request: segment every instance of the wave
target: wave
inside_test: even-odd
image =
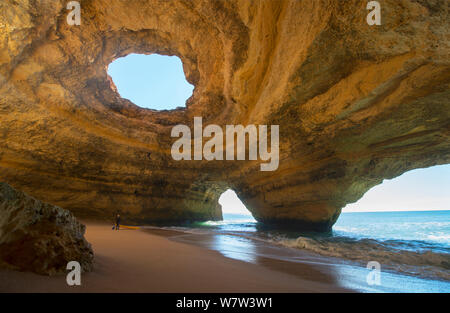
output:
[[[450,253],[443,253],[430,250],[414,251],[404,250],[405,246],[413,247],[419,245],[425,246],[423,242],[416,242],[395,240],[387,241],[380,241],[372,239],[355,239],[346,237],[314,238],[299,237],[296,239],[279,238],[274,239],[274,243],[280,244],[286,247],[306,250],[323,256],[334,257],[358,262],[364,265],[371,261],[376,261],[381,264],[381,270],[385,269],[422,278],[435,279],[450,281]]]

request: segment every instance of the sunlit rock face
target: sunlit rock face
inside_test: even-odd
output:
[[[272,224],[290,225],[300,229],[329,230],[345,204],[356,201],[371,187],[411,169],[450,162],[450,90],[449,10],[447,1],[419,0],[382,0],[382,26],[369,26],[366,22],[366,1],[357,0],[253,1],[81,1],[81,26],[69,26],[66,21],[66,1],[48,1],[2,0],[0,17],[0,178],[36,197],[71,210],[77,216],[106,219],[119,209],[127,219],[138,222],[178,222],[221,218],[218,196],[227,189],[233,188],[257,220]],[[172,127],[180,123],[192,126],[194,116],[203,116],[203,124],[280,125],[280,164],[275,172],[261,172],[260,161],[174,161],[170,155]],[[180,56],[187,80],[196,86],[193,95],[187,102],[187,108],[173,111],[157,111],[142,109],[119,96],[105,70],[112,60],[130,53],[155,53]]]
[[[78,261],[82,270],[87,271],[92,270],[93,254],[91,246],[84,238],[85,226],[79,223],[69,211],[37,200],[19,191],[4,183],[0,183],[0,265],[5,265],[23,271],[30,271],[42,274],[53,274],[66,272],[66,266],[71,261]]]

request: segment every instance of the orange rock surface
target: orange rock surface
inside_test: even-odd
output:
[[[110,219],[118,209],[131,221],[146,223],[220,219],[222,212],[217,198],[228,188],[233,188],[257,220],[272,224],[289,224],[300,229],[329,229],[347,203],[355,202],[371,187],[414,168],[450,163],[450,33],[449,2],[430,0],[381,0],[382,26],[369,26],[366,22],[366,1],[311,0],[155,1],[130,0],[126,1],[81,1],[81,25],[67,25],[67,1],[29,0],[3,0],[0,7],[0,179],[43,200],[70,210],[78,217]],[[261,172],[259,161],[174,161],[170,155],[172,127],[178,124],[192,125],[194,115],[203,117],[204,124],[280,125],[280,164],[275,172]],[[196,86],[186,108],[169,111],[143,109],[120,97],[107,73],[107,66],[115,59],[130,53],[176,55],[182,59],[187,80]]]

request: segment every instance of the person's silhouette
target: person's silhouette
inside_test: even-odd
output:
[[[119,230],[120,226],[120,214],[117,214],[116,218],[115,227],[116,230]]]

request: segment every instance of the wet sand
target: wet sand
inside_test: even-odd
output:
[[[190,244],[175,241],[171,239],[177,232],[168,233],[164,231],[152,233],[140,230],[128,230],[112,231],[110,225],[102,225],[87,223],[86,239],[92,244],[95,255],[95,264],[93,272],[82,274],[82,285],[73,287],[68,286],[64,275],[49,277],[28,273],[0,269],[0,292],[347,292],[351,290],[341,287],[335,274],[330,267],[304,264],[297,264],[269,259],[261,259],[259,263],[246,262],[226,257],[216,251]]]

